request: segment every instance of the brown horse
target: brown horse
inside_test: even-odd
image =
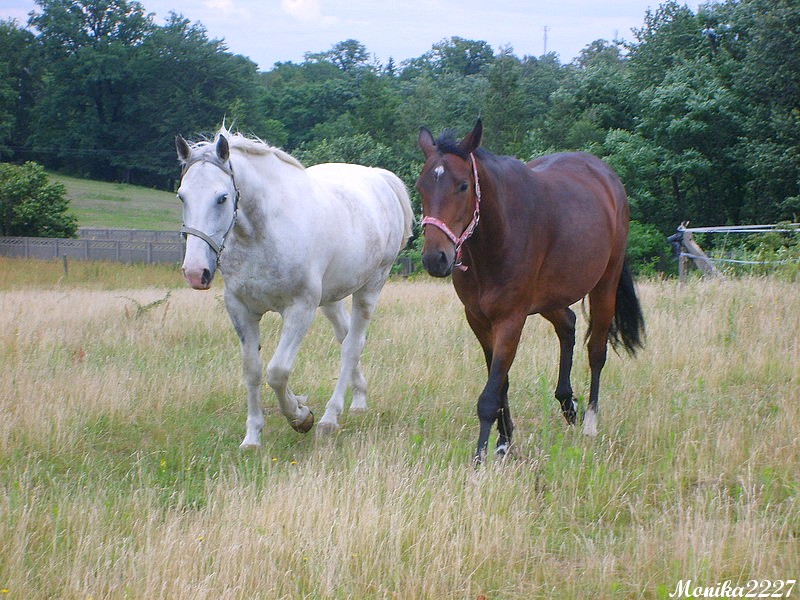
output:
[[[425,127],[420,130],[419,144],[427,160],[416,185],[422,197],[424,234],[423,263],[430,275],[444,277],[452,273],[454,287],[465,308],[467,321],[482,346],[488,369],[488,380],[476,404],[480,427],[476,458],[479,463],[486,454],[491,426],[498,421],[497,455],[504,456],[510,448],[513,426],[508,404],[509,373],[527,316],[539,313],[552,324],[560,342],[560,364],[555,396],[569,425],[576,423],[577,407],[570,381],[575,335],[576,316],[569,306],[588,295],[590,304],[588,351],[591,374],[590,395],[583,422],[585,435],[596,436],[600,375],[605,362],[609,336],[614,346],[621,345],[632,355],[642,344],[644,321],[625,256],[629,224],[629,208],[625,190],[617,175],[603,161],[587,153],[564,153],[548,155],[525,164],[516,158],[496,156],[481,148],[482,125],[480,119],[474,128],[460,143],[447,131],[437,141]]]

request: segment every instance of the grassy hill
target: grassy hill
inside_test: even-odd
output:
[[[50,174],[51,180],[62,183],[66,188],[72,211],[77,217],[80,227],[117,228],[163,230],[178,230],[181,223],[181,205],[173,193],[127,184],[100,182],[54,174]]]

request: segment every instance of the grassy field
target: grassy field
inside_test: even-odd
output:
[[[485,379],[482,359],[450,284],[426,279],[388,283],[370,332],[363,365],[370,384],[370,412],[344,418],[341,432],[328,440],[295,433],[278,412],[271,392],[266,395],[267,420],[260,452],[239,452],[246,417],[237,340],[223,308],[220,282],[207,294],[181,288],[179,273],[138,267],[107,267],[106,273],[71,271],[68,278],[42,263],[0,259],[0,581],[0,598],[220,598],[399,599],[669,598],[681,579],[700,585],[800,578],[800,297],[796,284],[768,278],[694,282],[646,281],[638,285],[648,326],[648,347],[636,360],[611,354],[603,378],[599,437],[593,440],[566,426],[553,396],[558,346],[547,322],[530,318],[511,376],[510,402],[517,426],[514,456],[473,469],[470,461],[477,434],[475,401]],[[292,381],[319,416],[335,383],[339,353],[327,322],[318,318],[304,345]],[[573,384],[581,398],[588,392],[588,363],[582,349],[577,353]],[[264,355],[269,356],[277,340],[279,319],[268,314],[262,323]]]
[[[176,230],[180,227],[182,208],[174,194],[144,187],[118,183],[110,183],[76,178],[50,173],[51,181],[60,182],[65,186],[70,203],[70,211],[78,217],[79,226],[84,227],[166,230]]]

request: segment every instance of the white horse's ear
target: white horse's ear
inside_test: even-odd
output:
[[[434,152],[436,151],[436,145],[434,141],[433,137],[430,131],[426,127],[421,127],[418,139],[418,143],[426,157],[430,156]]]
[[[181,162],[187,162],[191,154],[191,150],[188,143],[186,141],[180,134],[176,138],[176,145],[177,153],[178,157]]]
[[[216,153],[220,160],[224,162],[228,160],[230,154],[228,141],[224,135],[219,135],[216,147]]]

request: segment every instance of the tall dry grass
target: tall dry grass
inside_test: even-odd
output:
[[[798,478],[800,471],[800,303],[797,285],[763,277],[719,282],[646,281],[638,284],[648,327],[647,349],[636,359],[610,355],[602,386],[600,436],[593,441],[566,427],[554,398],[557,340],[545,320],[530,318],[511,376],[510,402],[517,427],[514,457],[473,470],[470,460],[478,430],[474,404],[486,376],[480,352],[449,284],[427,280],[391,282],[384,291],[370,334],[363,362],[370,387],[370,413],[345,418],[340,434],[322,441],[293,432],[266,393],[267,420],[261,452],[240,453],[245,413],[238,346],[217,288],[209,293],[151,287],[128,289],[76,284],[6,285],[0,298],[0,589],[8,598],[479,598],[667,598],[682,578],[709,586],[723,580],[787,579],[800,577]],[[292,380],[320,415],[335,383],[339,352],[327,322],[319,318],[304,345]],[[588,362],[579,348],[572,382],[581,397],[588,391]],[[276,344],[279,320],[267,314],[262,327],[266,356]]]

